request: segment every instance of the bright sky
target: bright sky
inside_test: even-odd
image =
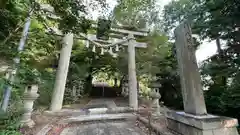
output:
[[[200,48],[196,51],[196,55],[198,63],[200,63],[204,60],[213,55],[217,52],[217,47],[216,49],[215,41],[210,42],[206,41],[205,40],[201,46],[200,44]],[[89,9],[91,10],[90,12],[92,13],[91,18],[93,19],[97,19],[100,14],[99,10],[93,10]],[[158,4],[156,5],[158,5],[162,8],[171,1],[173,0],[158,0]],[[117,3],[116,0],[106,0],[107,3],[109,3],[110,9],[110,11],[113,10],[113,9]]]

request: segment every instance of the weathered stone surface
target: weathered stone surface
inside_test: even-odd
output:
[[[134,35],[131,34],[127,37],[131,39],[130,41],[129,39],[128,52],[128,75],[129,79],[128,84],[129,90],[128,88],[129,92],[129,99],[130,107],[135,108],[133,109],[137,109],[138,107],[138,99],[137,84],[136,69],[135,52],[135,46],[136,42],[134,38]]]
[[[236,119],[225,117],[216,116],[212,115],[200,116],[194,116],[194,115],[176,112],[168,112],[167,115],[168,128],[177,132],[183,135],[238,135],[237,130],[238,122]]]
[[[38,89],[38,85],[33,85],[29,88],[30,87],[26,87],[23,97],[24,109],[24,114],[22,115],[21,124],[23,126],[32,128],[35,124],[33,120],[31,118],[33,107],[34,102],[38,97],[39,95],[37,93]]]
[[[88,109],[90,115],[95,114],[105,114],[107,112],[108,108],[91,108],[93,109]]]
[[[136,116],[132,115],[134,114],[126,113],[121,113],[123,114],[119,113],[121,114],[104,114],[88,115],[84,115],[76,117],[71,117],[63,121],[66,122],[79,122],[92,121],[107,120],[113,120],[128,119],[136,119]]]
[[[115,107],[117,108],[112,108],[108,109],[106,113],[129,113],[134,112],[134,109],[127,107]]]
[[[71,54],[73,42],[73,34],[71,33],[69,33],[65,35],[63,39],[63,43],[60,55],[60,59],[59,61],[57,73],[54,87],[54,91],[52,95],[53,95],[52,98],[50,109],[52,111],[58,111],[62,109],[62,106],[65,89],[66,82],[68,71],[68,70]]]
[[[45,110],[44,115],[57,116],[77,116],[98,114],[108,114],[125,113],[131,113],[135,111],[131,108],[127,107],[117,107],[115,108],[108,108],[106,111],[106,108],[101,108],[89,109],[91,110],[87,109],[82,109],[78,110],[72,109],[63,109],[59,111],[46,111]]]
[[[142,122],[142,123],[148,127],[150,123],[150,125],[151,127],[154,132],[158,135],[175,135],[169,130],[168,130],[165,124],[166,123],[161,123],[161,125],[158,124],[160,123],[155,123],[150,120],[149,122],[149,119],[142,117],[139,115],[137,118],[138,120]],[[161,119],[160,117],[159,119]]]
[[[85,115],[86,113],[86,111],[85,110],[81,110],[80,108],[80,110],[68,109],[63,109],[59,111],[44,111],[44,115],[55,116],[64,116],[75,115],[79,116],[80,115]]]
[[[152,115],[155,116],[160,116],[161,114],[160,109],[159,100],[161,97],[160,93],[159,92],[158,88],[153,88],[152,93],[151,91],[150,96],[152,99],[152,108],[154,111]]]
[[[75,127],[71,127],[64,129],[61,135],[145,135],[139,128],[135,127],[135,123],[133,122],[129,122],[123,121],[125,122],[108,122],[100,123],[86,124]]]
[[[236,128],[221,128],[223,129],[219,129],[213,130],[213,134],[216,135],[238,135],[238,132]]]
[[[129,94],[129,90],[128,83],[127,82],[123,82],[122,89],[122,93],[121,91],[122,96],[127,97]]]
[[[203,115],[207,114],[206,107],[204,99],[202,87],[201,83],[200,74],[198,70],[197,61],[196,63],[195,49],[192,40],[192,34],[190,26],[188,23],[184,23],[182,24],[176,28],[175,32],[176,42],[177,56],[180,75],[182,91],[184,106],[184,111],[191,114],[198,115]]]
[[[85,108],[116,108],[117,107],[114,101],[110,99],[106,99],[100,98],[102,99],[94,99],[89,102],[86,106]]]

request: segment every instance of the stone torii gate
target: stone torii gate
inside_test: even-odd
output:
[[[114,27],[110,28],[110,33],[109,35],[110,39],[106,40],[99,39],[96,35],[92,34],[87,34],[80,33],[77,38],[77,36],[74,37],[85,41],[85,45],[89,48],[91,44],[92,46],[92,51],[94,52],[96,51],[96,47],[100,47],[101,48],[101,52],[102,56],[107,50],[113,57],[117,57],[117,53],[113,53],[113,49],[114,47],[116,52],[119,51],[119,45],[127,46],[128,48],[128,74],[129,86],[128,84],[129,92],[129,106],[136,110],[138,107],[138,103],[137,82],[136,71],[135,52],[135,48],[146,48],[147,44],[142,42],[138,42],[136,41],[136,37],[144,37],[148,35],[148,31],[140,30],[136,31],[123,29],[119,27]],[[58,66],[56,79],[55,81],[54,90],[50,107],[50,111],[58,111],[62,109],[63,100],[64,96],[66,82],[71,54],[73,44],[74,36],[72,33],[68,33],[63,35],[62,44],[62,48],[60,54],[59,66]],[[93,25],[92,27],[96,29],[98,25]]]

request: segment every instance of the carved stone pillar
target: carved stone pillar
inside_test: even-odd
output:
[[[23,97],[24,109],[24,113],[21,120],[21,124],[24,126],[30,127],[30,128],[34,126],[35,124],[33,120],[31,118],[31,113],[32,115],[34,101],[38,98],[39,94],[37,94],[38,89],[38,85],[33,85],[26,87]]]

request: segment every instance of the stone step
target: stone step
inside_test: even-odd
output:
[[[135,111],[131,108],[127,107],[117,107],[115,108],[99,108],[83,109],[78,109],[80,110],[72,109],[63,109],[59,111],[55,112],[49,111],[45,111],[44,114],[46,115],[63,116],[76,116],[85,115],[102,114],[108,114],[125,113],[130,113]]]
[[[108,114],[123,113],[128,113],[133,112],[135,111],[131,108],[127,107],[118,107],[114,108],[100,108],[88,109],[90,115],[91,114]]]
[[[137,118],[137,116],[131,113],[120,113],[118,114],[100,114],[88,115],[84,115],[75,117],[71,117],[64,120],[62,121],[67,123],[82,122],[97,121],[112,120],[136,120]]]

